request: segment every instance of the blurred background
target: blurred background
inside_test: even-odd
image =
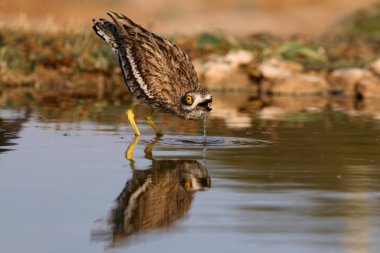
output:
[[[127,104],[130,99],[126,91],[118,63],[108,45],[94,34],[91,28],[93,18],[106,18],[108,10],[121,12],[148,29],[173,41],[190,55],[202,85],[210,90],[223,92],[227,90],[244,91],[248,97],[245,102],[234,105],[236,116],[241,114],[240,108],[248,108],[249,113],[281,99],[277,95],[332,95],[335,99],[341,96],[349,98],[349,102],[341,106],[347,110],[364,111],[376,117],[380,114],[380,106],[368,106],[379,104],[368,99],[363,106],[361,98],[380,97],[380,5],[378,0],[318,0],[207,0],[180,1],[168,0],[83,0],[79,1],[43,0],[1,0],[0,5],[0,105],[58,104],[64,106],[75,104],[74,100],[78,98],[104,99],[115,105]],[[214,115],[219,111],[228,121],[232,116],[218,107]],[[328,107],[333,106],[330,100],[322,103]],[[295,110],[302,110],[305,106],[302,102]],[[252,99],[258,99],[258,103],[251,105]],[[326,96],[319,96],[324,101]]]
[[[172,40],[191,57],[202,85],[213,93],[212,111],[204,122],[188,121],[163,113],[155,113],[154,118],[165,134],[162,140],[156,139],[143,118],[148,108],[141,106],[136,109],[136,120],[143,134],[136,146],[136,166],[146,169],[157,161],[203,160],[212,180],[212,190],[198,194],[192,203],[193,208],[178,212],[178,227],[173,221],[173,234],[160,230],[162,237],[136,237],[136,246],[147,247],[137,252],[167,252],[167,247],[176,247],[175,252],[194,252],[194,241],[200,252],[356,252],[380,252],[380,160],[380,0],[198,0],[186,1],[164,0],[0,0],[0,193],[1,205],[0,252],[8,252],[81,252],[104,252],[104,246],[89,240],[95,222],[106,216],[116,198],[132,178],[143,178],[124,157],[127,147],[134,143],[132,131],[124,113],[132,99],[124,82],[118,62],[109,45],[96,36],[91,27],[93,18],[105,17],[108,10],[121,12],[145,27]],[[130,195],[133,203],[150,183],[142,180],[143,185]],[[163,203],[179,203],[176,199],[162,195]],[[206,155],[203,136],[206,127],[209,142]],[[154,144],[153,161],[144,153]],[[122,214],[129,214],[130,206]],[[164,224],[166,215],[160,215]]]
[[[375,0],[333,0],[321,0],[317,1],[311,0],[210,0],[204,1],[200,0],[186,1],[164,0],[142,0],[138,1],[126,0],[69,0],[65,1],[57,0],[46,1],[42,0],[1,0],[0,5],[0,20],[3,26],[22,26],[33,29],[75,29],[84,30],[89,29],[93,17],[104,17],[107,10],[118,11],[124,13],[142,25],[149,27],[158,33],[171,34],[175,33],[184,34],[193,34],[206,31],[211,32],[222,31],[234,34],[247,34],[259,32],[267,32],[286,35],[299,33],[316,35],[322,33],[346,16],[359,8],[364,8],[370,6],[376,2]]]

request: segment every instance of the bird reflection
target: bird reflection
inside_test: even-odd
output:
[[[148,170],[137,170],[132,159],[131,161],[131,167],[133,171],[132,178],[128,180],[120,194],[116,199],[114,208],[110,211],[109,216],[107,221],[109,229],[107,235],[95,232],[92,238],[106,240],[110,242],[109,246],[114,247],[118,245],[122,242],[126,243],[126,239],[132,235],[141,232],[145,232],[156,229],[172,227],[177,221],[185,216],[190,208],[195,192],[208,190],[212,184],[206,168],[202,164],[195,160],[158,160],[152,159],[151,150],[160,137],[158,137],[145,147],[146,158],[151,159],[152,162]],[[128,147],[126,154],[126,158],[129,149]]]
[[[18,134],[21,130],[23,128],[23,124],[29,120],[30,114],[30,110],[27,109],[21,116],[17,115],[13,117],[3,119],[0,115],[0,154],[4,152],[12,150],[9,146],[16,145],[11,141],[14,139],[18,138]]]

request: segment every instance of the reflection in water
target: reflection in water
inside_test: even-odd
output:
[[[17,134],[22,128],[22,124],[26,122],[28,119],[30,114],[29,109],[22,114],[20,115],[12,115],[12,117],[6,117],[2,118],[0,114],[0,153],[2,153],[10,150],[12,149],[6,148],[15,144],[11,142],[14,139],[18,138]],[[4,111],[1,112],[4,113]]]
[[[99,245],[87,245],[88,234],[87,219],[90,214],[76,211],[90,209],[96,217],[106,207],[106,230],[93,231],[93,239],[103,239],[108,246],[130,245],[129,251],[148,252],[154,250],[158,252],[191,252],[195,240],[200,250],[228,252],[279,252],[379,252],[380,224],[378,215],[380,210],[380,126],[371,110],[380,112],[380,104],[366,100],[358,107],[348,100],[331,99],[274,97],[264,103],[253,99],[248,103],[240,97],[242,107],[229,104],[235,111],[250,115],[249,128],[244,128],[244,121],[235,118],[236,124],[227,124],[228,114],[221,118],[215,114],[221,106],[208,115],[207,168],[216,180],[216,191],[195,198],[196,189],[208,189],[209,180],[202,162],[152,159],[151,153],[155,140],[154,150],[166,155],[170,153],[176,157],[193,157],[195,149],[199,158],[203,143],[201,123],[178,120],[164,114],[158,114],[160,123],[168,134],[160,140],[156,139],[146,146],[144,159],[138,154],[143,141],[136,142],[136,165],[146,164],[148,171],[135,170],[131,152],[131,172],[116,187],[108,185],[99,188],[106,174],[111,183],[124,171],[112,172],[105,167],[111,160],[119,169],[126,163],[120,159],[111,159],[120,152],[120,144],[131,130],[124,117],[121,107],[101,102],[79,104],[72,107],[37,107],[23,132],[18,155],[0,154],[0,198],[6,204],[2,206],[2,238],[22,250],[7,250],[2,243],[1,252],[24,252],[30,244],[50,248],[50,243],[59,240],[74,242],[80,252],[95,252]],[[1,145],[8,145],[21,129],[20,122],[1,135]],[[14,219],[23,225],[24,243],[4,238],[4,234],[19,234],[18,226],[14,226]],[[3,129],[7,129],[21,114],[11,117],[1,111]],[[166,228],[185,228],[179,233],[165,234]],[[55,141],[39,142],[37,149],[31,136]],[[57,144],[66,156],[57,156]],[[191,208],[191,218],[181,224]],[[56,131],[68,132],[68,136],[57,135]],[[367,111],[371,117],[356,116]],[[24,206],[32,208],[25,217]],[[112,208],[106,203],[117,198]],[[225,101],[232,101],[226,96],[218,96]],[[131,245],[137,239],[145,243]],[[68,169],[68,156],[73,169]],[[57,251],[67,252],[67,248],[61,248]],[[159,241],[150,239],[159,235]],[[93,160],[94,154],[100,156]]]
[[[347,204],[353,208],[346,212],[346,216],[344,222],[344,235],[344,244],[347,253],[364,253],[371,252],[370,246],[373,240],[372,235],[372,231],[374,228],[371,222],[371,218],[368,214],[368,210],[371,205],[371,199],[368,193],[358,192],[355,192],[348,194]],[[352,240],[353,237],[356,240]]]
[[[184,217],[189,210],[196,191],[204,191],[210,188],[211,182],[207,170],[202,164],[195,160],[153,160],[149,170],[139,170],[135,169],[133,159],[130,166],[133,170],[132,178],[128,180],[122,191],[116,199],[116,203],[114,207],[110,212],[107,222],[111,231],[106,235],[100,231],[93,231],[93,239],[100,239],[109,241],[111,247],[115,247],[128,237],[139,232],[146,232],[150,230],[170,227],[178,220]],[[148,144],[146,150],[146,157],[151,157],[151,153],[152,144]]]
[[[374,239],[373,234],[375,227],[373,223],[373,218],[372,213],[377,213],[373,200],[367,186],[366,187],[365,182],[374,178],[373,167],[371,166],[347,166],[348,171],[356,172],[358,171],[369,176],[364,176],[352,178],[348,178],[345,184],[350,186],[350,193],[347,193],[346,199],[343,203],[351,207],[344,212],[345,215],[344,224],[344,246],[347,253],[364,253],[371,252],[371,244]],[[355,237],[355,241],[351,239]]]

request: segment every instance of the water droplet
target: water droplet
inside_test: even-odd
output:
[[[205,113],[204,120],[204,126],[203,133],[204,143],[207,143],[207,113]]]
[[[207,145],[207,113],[205,113],[204,122],[203,140],[203,165],[206,166],[206,161]]]

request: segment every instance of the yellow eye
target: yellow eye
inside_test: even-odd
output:
[[[186,180],[184,184],[185,189],[188,190],[190,189],[191,185],[190,180]]]
[[[190,105],[193,103],[193,100],[191,96],[186,96],[186,102],[189,106]]]

